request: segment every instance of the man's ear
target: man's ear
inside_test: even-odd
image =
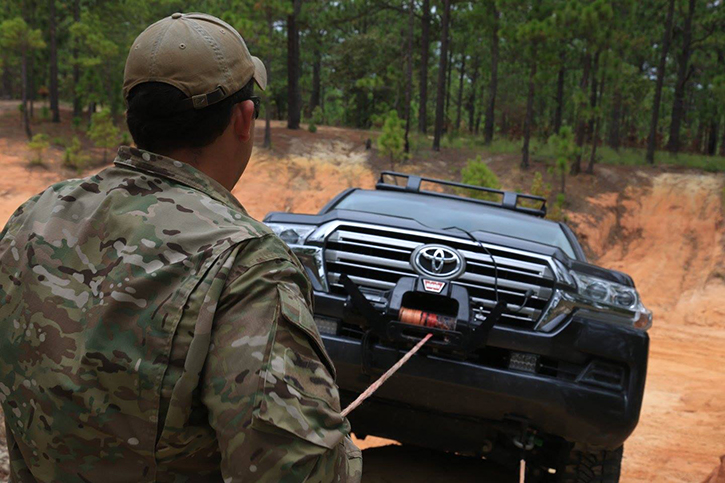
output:
[[[243,143],[251,139],[254,113],[254,103],[250,100],[246,100],[234,106],[234,110],[232,116],[232,121],[234,126],[235,136],[239,138]]]

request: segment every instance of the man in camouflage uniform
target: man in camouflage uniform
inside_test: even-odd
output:
[[[251,153],[257,99],[250,99],[254,81],[264,89],[267,75],[261,62],[250,55],[239,33],[219,19],[201,14],[176,14],[149,27],[135,41],[127,62],[124,87],[130,132],[141,149],[122,147],[113,166],[89,178],[58,183],[20,206],[0,235],[0,400],[5,416],[13,482],[300,482],[355,482],[361,480],[361,453],[349,439],[349,423],[341,416],[334,368],[326,353],[311,315],[311,288],[302,266],[288,248],[264,225],[252,219],[229,191],[241,176]]]

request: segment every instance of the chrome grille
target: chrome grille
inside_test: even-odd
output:
[[[343,224],[336,227],[327,238],[325,245],[325,257],[328,279],[332,292],[345,294],[338,278],[344,273],[365,292],[372,293],[392,289],[401,276],[417,276],[410,263],[411,254],[419,246],[433,243],[446,245],[459,251],[466,258],[466,271],[451,283],[465,287],[468,291],[476,318],[482,320],[496,304],[496,270],[499,297],[505,298],[508,304],[500,323],[519,328],[532,329],[551,298],[554,280],[549,258],[499,246],[485,245],[495,261],[477,244],[472,241],[448,237],[433,236],[427,233],[358,224]],[[529,289],[532,293],[527,302],[525,296]],[[519,307],[526,301],[526,306]]]

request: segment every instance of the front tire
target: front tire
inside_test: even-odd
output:
[[[613,451],[585,452],[572,449],[569,450],[557,471],[557,483],[616,483],[620,482],[621,464],[623,453],[623,446]]]

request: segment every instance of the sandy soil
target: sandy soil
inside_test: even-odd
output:
[[[594,261],[606,267],[622,270],[634,276],[646,304],[655,311],[648,382],[641,422],[626,447],[622,482],[703,482],[712,472],[712,483],[725,483],[725,468],[720,480],[713,469],[725,451],[725,298],[725,237],[723,233],[723,175],[607,167],[601,166],[596,177],[580,176],[569,183],[571,206],[566,215]],[[274,145],[272,151],[256,150],[247,172],[234,192],[253,216],[260,218],[270,211],[315,212],[336,193],[350,186],[372,187],[376,171],[389,166],[363,148],[369,132],[321,127],[316,135],[303,131],[291,133],[275,122],[273,133]],[[365,449],[365,482],[448,481],[514,481],[514,474],[483,461],[400,446],[390,441],[370,437],[358,444]],[[60,167],[61,148],[50,148],[44,168],[29,168],[29,153],[14,111],[18,103],[0,103],[0,225],[25,200],[52,183],[78,174]],[[450,178],[456,177],[470,153],[458,152],[434,156],[429,153],[401,169]],[[514,158],[499,155],[488,160],[506,187],[523,188],[529,175],[519,172]],[[44,124],[35,128],[55,136],[71,136],[69,127]],[[4,473],[3,438],[0,434],[0,482]]]

